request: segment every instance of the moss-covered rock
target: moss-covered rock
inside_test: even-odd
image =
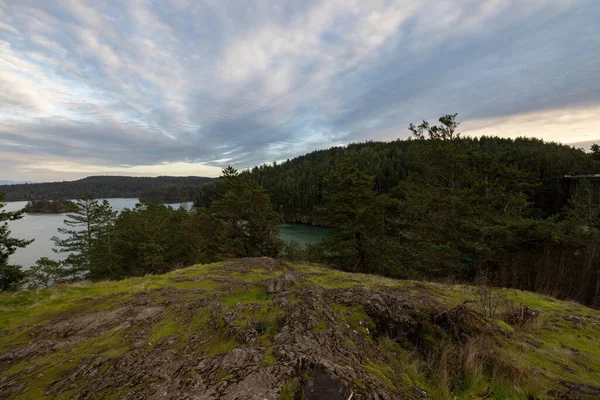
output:
[[[0,294],[0,398],[98,398],[299,399],[407,399],[418,398],[451,399],[600,399],[600,313],[585,307],[526,292],[503,289],[493,291],[499,305],[494,316],[485,317],[472,287],[396,280],[375,276],[346,273],[308,264],[292,264],[266,258],[252,258],[186,268],[163,275],[92,284],[63,285],[47,290]]]

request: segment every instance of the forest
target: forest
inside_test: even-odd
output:
[[[534,291],[600,308],[600,209],[598,185],[594,175],[599,169],[600,149],[595,145],[590,153],[560,144],[533,139],[470,138],[459,135],[456,115],[445,115],[436,126],[425,122],[410,126],[411,139],[389,142],[369,142],[317,151],[277,165],[266,165],[240,172],[228,166],[217,184],[202,185],[195,194],[195,209],[189,210],[143,201],[135,208],[115,214],[107,203],[88,197],[79,200],[77,212],[68,216],[61,234],[68,239],[55,238],[56,250],[70,253],[63,264],[46,259],[22,276],[18,284],[79,279],[116,279],[153,273],[162,273],[182,266],[234,257],[267,256],[316,262],[347,271],[377,274],[395,278],[474,283]],[[329,227],[331,231],[321,243],[304,248],[297,243],[285,243],[276,237],[278,225],[284,220],[311,223]]]
[[[77,211],[77,205],[73,201],[69,200],[34,200],[28,202],[22,210],[26,213],[33,213],[54,214],[58,214]]]
[[[212,178],[202,177],[173,177],[169,176],[149,177],[103,176],[91,176],[80,180],[59,182],[35,183],[0,185],[0,192],[5,194],[5,201],[57,200],[64,199],[77,199],[87,194],[96,198],[135,198],[146,197],[148,193],[154,190],[170,186],[175,191],[179,187],[183,186],[196,188],[216,180]]]

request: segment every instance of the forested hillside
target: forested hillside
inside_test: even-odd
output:
[[[337,147],[313,152],[276,165],[261,165],[252,169],[251,174],[267,191],[273,203],[278,207],[287,221],[315,222],[315,207],[321,205],[324,185],[324,180],[333,169],[344,160],[352,160],[360,170],[374,178],[374,189],[377,194],[388,193],[406,179],[424,179],[424,165],[435,161],[422,158],[422,147],[434,147],[436,143],[414,140],[398,140],[390,142],[370,142],[351,144],[346,147]],[[540,215],[548,216],[557,213],[566,201],[565,185],[561,178],[565,175],[600,172],[598,164],[588,153],[565,145],[529,138],[509,139],[494,137],[460,139],[461,147],[465,154],[478,154],[485,158],[482,163],[495,163],[512,169],[514,180],[531,185],[525,192]]]
[[[152,190],[171,186],[175,187],[184,186],[198,187],[214,181],[214,178],[200,177],[173,177],[169,176],[149,177],[103,176],[93,176],[74,181],[39,183],[7,185],[0,185],[0,192],[6,195],[5,201],[75,199],[87,194],[95,198],[137,198]]]

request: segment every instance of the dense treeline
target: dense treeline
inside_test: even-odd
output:
[[[53,214],[57,214],[71,212],[76,211],[77,207],[75,203],[69,200],[36,200],[32,201],[29,201],[23,209],[24,213],[36,213]]]
[[[0,185],[0,192],[4,193],[6,201],[56,200],[61,199],[73,199],[80,198],[86,194],[96,198],[139,198],[143,195],[153,190],[169,186],[193,186],[198,187],[214,181],[214,178],[200,177],[172,177],[168,176],[152,177],[97,176],[93,176],[74,181],[4,185]]]
[[[374,181],[373,188],[378,195],[389,193],[410,176],[419,175],[423,169],[419,158],[414,155],[424,145],[416,140],[398,140],[390,142],[368,142],[316,151],[276,165],[263,165],[253,168],[249,173],[265,189],[286,220],[292,222],[315,222],[315,209],[322,204],[325,179],[334,168],[346,159],[350,158],[354,160],[360,170],[373,177]],[[508,139],[495,137],[459,139],[465,151],[492,158],[496,162],[506,167],[512,168],[516,179],[522,179],[531,185],[525,193],[539,215],[545,217],[558,213],[567,200],[567,194],[565,186],[561,179],[564,175],[594,173],[598,172],[596,161],[584,152],[562,144],[545,142],[539,139],[529,138]],[[206,193],[210,188],[202,188]]]

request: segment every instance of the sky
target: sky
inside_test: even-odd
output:
[[[600,0],[323,0],[121,0],[0,0],[0,179],[23,181],[50,181],[74,179],[90,175],[192,175],[217,176],[226,164],[241,168],[288,159],[317,149],[367,140],[391,140],[408,137],[407,124],[425,119],[433,121],[443,114],[458,113],[462,135],[531,136],[585,147],[600,138]]]

